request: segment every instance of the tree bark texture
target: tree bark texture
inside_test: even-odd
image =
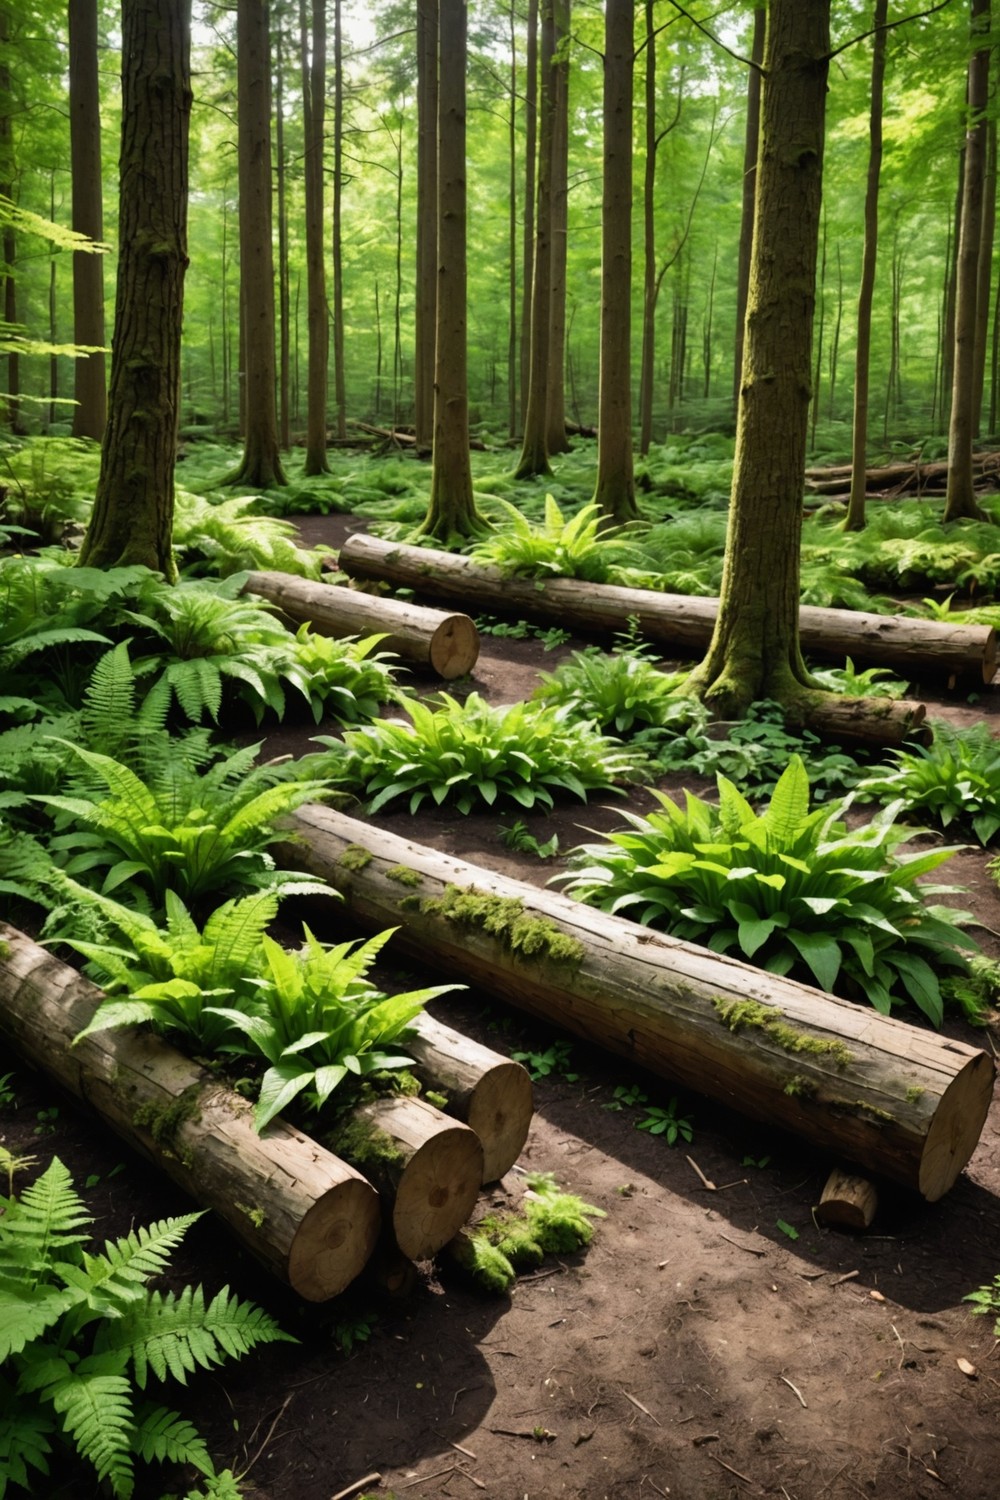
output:
[[[552,146],[554,127],[554,0],[541,0],[541,39],[539,60],[538,155],[537,159],[534,249],[532,262],[529,369],[521,454],[514,475],[520,479],[546,475],[550,470],[547,447],[547,411],[548,347],[551,324],[550,317],[552,244]]]
[[[465,614],[446,613],[403,601],[310,581],[280,572],[250,572],[243,590],[265,598],[295,623],[309,622],[316,632],[340,638],[360,634],[382,634],[381,649],[397,654],[405,662],[428,668],[447,681],[462,677],[471,672],[479,655],[479,636],[473,621]]]
[[[291,379],[290,274],[287,175],[284,133],[284,76],[283,33],[280,20],[274,31],[275,49],[275,129],[278,266],[278,435],[279,447],[287,452],[291,445]]]
[[[569,451],[570,445],[566,431],[564,371],[565,367],[568,227],[569,68],[570,0],[555,0],[553,9],[555,46],[552,68],[553,116],[551,177],[551,266],[550,321],[546,389],[547,411],[546,449],[549,456]]]
[[[606,0],[605,26],[600,365],[598,431],[598,470],[594,500],[604,517],[616,525],[637,517],[633,462],[631,396],[631,239],[633,72],[634,48],[634,0]]]
[[[475,598],[477,609],[486,605],[538,621],[612,632],[624,630],[631,615],[637,616],[642,634],[666,647],[691,652],[702,650],[712,635],[720,604],[716,599],[597,584],[566,578],[544,580],[509,577],[466,556],[392,543],[359,533],[347,539],[339,555],[341,568],[355,579],[387,581],[438,601],[461,605]],[[997,636],[992,627],[959,625],[913,617],[888,616],[802,605],[799,610],[801,641],[807,651],[822,656],[895,666],[904,676],[925,673],[968,676],[977,681],[991,682],[997,667]],[[874,713],[874,700],[865,700]]]
[[[973,439],[981,436],[992,290],[994,246],[996,234],[997,188],[997,124],[995,112],[997,94],[996,77],[1000,54],[994,46],[989,52],[988,116],[986,122],[987,137],[984,188],[983,221],[977,268],[977,294],[973,365]]]
[[[643,302],[642,341],[640,361],[640,454],[647,455],[652,438],[652,393],[655,353],[655,310],[658,290],[656,267],[655,206],[656,159],[658,142],[657,122],[656,51],[657,28],[654,13],[654,0],[644,0],[645,41],[644,98],[645,113],[644,126],[643,237]]]
[[[108,415],[93,513],[80,555],[81,564],[107,568],[136,563],[174,577],[171,545],[174,480],[180,396],[180,362],[184,277],[187,265],[188,130],[191,105],[190,60],[190,0],[125,0],[122,12],[122,131],[120,161],[119,253]]]
[[[98,65],[98,28],[96,0],[68,0],[69,47],[69,99],[73,229],[98,242],[103,239],[100,103]],[[74,343],[100,350],[74,360],[74,407],[72,428],[73,436],[102,440],[107,416],[103,263],[100,255],[75,252],[73,258]]]
[[[469,444],[467,365],[466,80],[466,0],[439,0],[437,289],[434,394],[434,437],[430,501],[422,531],[443,539],[453,535],[469,536],[479,525],[473,496]]]
[[[311,12],[307,12],[306,0],[300,0],[300,23],[304,120],[304,158],[308,349],[307,424],[304,475],[311,476],[328,472],[326,441],[329,336],[326,292],[324,211],[324,136],[326,89],[326,0],[311,0]]]
[[[524,205],[522,249],[522,293],[519,346],[519,407],[522,426],[526,415],[531,363],[531,313],[533,289],[533,259],[534,255],[538,112],[538,0],[528,0],[526,32],[525,81]]]
[[[751,60],[755,65],[748,70],[747,89],[747,110],[742,185],[742,209],[737,272],[733,403],[734,413],[738,415],[741,388],[745,330],[756,194],[756,179],[760,128],[761,68],[763,61],[766,24],[766,10],[762,5],[754,8],[754,21]]]
[[[757,1119],[792,1131],[824,1152],[832,1151],[936,1200],[950,1188],[975,1149],[989,1109],[995,1068],[988,1053],[670,937],[522,882],[514,881],[312,804],[293,815],[296,867],[321,873],[341,891],[351,914],[366,928],[400,924],[395,943],[518,1007]],[[449,914],[448,890],[473,891],[519,904],[524,914],[549,924],[579,949],[572,958],[525,957],[481,924]],[[420,881],[403,899],[387,871],[404,864]],[[343,856],[352,847],[372,854],[367,862]]]
[[[237,60],[240,266],[243,344],[242,361],[246,423],[243,459],[229,483],[265,488],[286,483],[280,459],[277,432],[274,279],[272,239],[271,187],[270,76],[268,13],[267,0],[237,0]]]
[[[333,306],[334,384],[337,442],[346,442],[346,379],[344,321],[342,217],[343,181],[343,106],[344,98],[342,0],[334,0],[334,101],[332,242],[334,301]]]
[[[12,928],[2,927],[4,945],[0,952],[0,1027],[25,1056],[98,1113],[128,1144],[159,1166],[196,1200],[215,1211],[257,1259],[308,1301],[323,1301],[339,1293],[360,1273],[376,1245],[380,1219],[378,1195],[364,1178],[308,1137],[279,1119],[260,1137],[253,1128],[253,1106],[154,1034],[131,1028],[93,1034],[74,1047],[73,1038],[87,1025],[103,995],[92,983]]]
[[[708,655],[693,676],[692,686],[727,718],[736,716],[761,697],[789,701],[807,684],[798,638],[801,503],[811,389],[810,363],[821,198],[826,84],[828,70],[830,0],[773,0],[768,10],[753,247],[732,494],[718,621]]]
[[[968,66],[967,119],[962,200],[958,242],[955,299],[954,356],[948,453],[948,475],[944,521],[981,517],[973,486],[973,446],[976,315],[980,246],[982,237],[987,138],[985,111],[988,104],[991,0],[970,0],[970,30],[973,49]]]
[[[878,204],[883,145],[882,115],[885,71],[887,0],[874,0],[869,137],[870,142],[864,215],[864,239],[858,304],[852,444],[852,465],[851,486],[845,525],[846,530],[859,530],[864,527],[867,480],[866,460],[867,450],[872,309],[875,284],[878,244]]]
[[[418,453],[429,454],[433,446],[435,342],[437,283],[437,168],[438,92],[438,0],[417,0],[417,212],[414,386],[414,425]]]

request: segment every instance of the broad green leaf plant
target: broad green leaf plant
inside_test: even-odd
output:
[[[493,503],[503,508],[503,524],[474,546],[471,554],[476,561],[494,565],[505,573],[532,577],[559,576],[583,579],[592,582],[607,582],[615,565],[624,562],[626,552],[620,539],[601,530],[601,512],[596,504],[587,504],[568,520],[551,494],[546,496],[544,522],[537,527],[513,505],[499,496]]]
[[[70,1447],[116,1500],[129,1500],[134,1490],[136,1461],[189,1464],[210,1480],[216,1473],[205,1443],[190,1420],[146,1394],[149,1388],[173,1379],[184,1385],[189,1374],[242,1356],[258,1345],[290,1339],[264,1311],[223,1289],[209,1299],[201,1287],[162,1292],[147,1284],[167,1269],[169,1257],[200,1214],[173,1217],[133,1231],[94,1253],[86,1249],[90,1218],[65,1166],[57,1159],[17,1198],[1,1199],[0,1226],[0,1500],[11,1485],[32,1490],[36,1476],[49,1474],[49,1457],[56,1447]]]
[[[916,811],[947,829],[953,822],[960,827],[970,827],[983,846],[991,843],[1000,828],[1000,744],[984,723],[960,730],[936,720],[932,744],[891,751],[894,765],[880,769],[860,783],[859,796],[883,802],[899,799],[905,812]]]
[[[961,925],[967,914],[926,899],[957,888],[917,883],[956,852],[950,847],[909,854],[901,849],[914,833],[896,828],[898,802],[879,812],[866,827],[849,829],[842,818],[849,799],[809,812],[809,782],[801,759],[793,755],[765,811],[758,815],[728,779],[718,777],[718,807],[688,793],[684,809],[663,794],[655,794],[663,809],[644,818],[627,813],[629,830],[609,835],[606,843],[583,847],[580,866],[562,877],[572,894],[613,913],[627,915],[719,952],[732,953],[773,973],[789,974],[847,998],[867,999],[882,1014],[910,1002],[935,1026],[941,1025],[944,1005],[938,975],[942,969],[964,971],[967,962],[958,950],[977,946]]]

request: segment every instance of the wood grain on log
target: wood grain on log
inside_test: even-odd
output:
[[[995,1069],[988,1053],[662,934],[443,854],[320,806],[308,805],[289,818],[296,866],[324,876],[344,895],[350,913],[366,928],[400,925],[394,943],[455,977],[477,985],[521,1008],[734,1108],[792,1131],[822,1149],[838,1153],[935,1200],[950,1188],[977,1145],[990,1103]],[[529,917],[545,920],[571,941],[579,956],[572,961],[522,956],[482,927],[449,917],[449,886],[515,900]],[[388,878],[401,864],[413,870],[420,882],[401,899],[399,881]],[[344,854],[360,847],[372,856],[365,862]]]
[[[266,599],[295,623],[309,622],[316,633],[339,637],[380,633],[385,636],[380,647],[399,656],[402,661],[430,668],[442,678],[451,681],[472,671],[479,654],[479,635],[471,618],[462,613],[448,613],[393,599],[364,594],[359,591],[278,572],[250,572],[243,591]]]
[[[278,1120],[261,1137],[254,1131],[252,1106],[155,1034],[130,1028],[96,1033],[73,1046],[73,1038],[86,1026],[104,995],[95,985],[14,929],[0,925],[0,1026],[29,1060],[90,1106],[130,1145],[159,1166],[199,1203],[214,1210],[258,1260],[308,1301],[323,1301],[341,1292],[363,1268],[377,1242],[380,1224],[379,1195],[359,1173],[307,1136]]]
[[[483,1182],[492,1182],[504,1175],[515,1162],[527,1138],[533,1111],[533,1092],[530,1076],[524,1067],[478,1043],[423,1012],[412,1023],[416,1035],[403,1043],[416,1062],[415,1075],[444,1090],[450,1098],[446,1111],[467,1124],[479,1138],[484,1150]]]
[[[822,1192],[820,1203],[816,1209],[816,1216],[820,1222],[833,1226],[861,1230],[869,1228],[877,1211],[878,1196],[876,1186],[866,1178],[846,1172],[840,1168],[833,1168]]]
[[[393,1096],[361,1106],[351,1114],[350,1137],[356,1144],[353,1149],[346,1141],[340,1148],[376,1183],[387,1205],[391,1204],[391,1230],[398,1249],[410,1260],[426,1260],[440,1250],[469,1218],[483,1180],[483,1148],[476,1134],[467,1126],[448,1118],[422,1098]]]
[[[403,546],[357,533],[347,539],[339,555],[341,568],[353,578],[388,581],[440,600],[459,604],[474,598],[478,608],[490,606],[544,622],[614,632],[626,628],[630,616],[638,617],[640,630],[648,639],[693,655],[704,651],[710,642],[719,602],[715,599],[604,585],[564,578],[541,580],[509,577],[466,556],[438,550]],[[985,683],[991,681],[997,670],[997,638],[993,628],[802,605],[800,609],[800,636],[803,652],[842,661],[849,655],[854,661],[895,666],[904,676],[922,673],[973,675]]]

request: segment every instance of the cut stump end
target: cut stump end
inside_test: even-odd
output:
[[[978,1052],[955,1076],[943,1094],[926,1137],[919,1167],[918,1189],[927,1202],[935,1202],[950,1189],[976,1149],[991,1104],[996,1068],[986,1052]]]
[[[429,648],[429,660],[432,668],[443,680],[454,680],[470,674],[477,661],[480,648],[479,633],[472,619],[464,614],[451,614],[445,618],[432,635]]]
[[[381,1219],[379,1195],[361,1175],[351,1175],[335,1185],[313,1205],[300,1224],[290,1247],[288,1261],[288,1283],[303,1299],[313,1302],[325,1301],[343,1291],[361,1272],[374,1251],[380,1233]]]

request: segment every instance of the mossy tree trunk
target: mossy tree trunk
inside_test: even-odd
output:
[[[533,289],[533,256],[534,252],[538,109],[538,0],[528,0],[526,36],[524,99],[524,200],[522,254],[522,297],[520,315],[519,354],[519,410],[522,427],[526,416],[531,360],[531,312]]]
[[[433,444],[435,336],[437,283],[436,272],[437,222],[437,48],[438,0],[417,0],[416,19],[417,79],[417,210],[414,385],[414,422],[417,453],[430,454]]]
[[[334,120],[333,197],[332,220],[334,388],[336,412],[336,434],[338,441],[344,441],[347,435],[346,416],[346,385],[344,319],[342,219],[343,184],[343,114],[344,94],[342,0],[334,0]]]
[[[244,452],[241,464],[226,482],[260,488],[286,483],[279,455],[276,402],[275,316],[271,197],[270,60],[267,0],[237,0],[238,167],[240,204],[239,219],[241,286],[243,395],[246,418]]]
[[[799,646],[800,530],[811,383],[810,366],[821,195],[826,85],[828,69],[830,0],[804,5],[798,0],[773,0],[768,12],[762,95],[762,130],[756,189],[756,210],[733,484],[722,585],[716,627],[706,658],[689,678],[690,688],[727,718],[738,717],[755,699],[772,698],[793,706],[809,685]]]
[[[438,186],[436,335],[433,450],[430,504],[421,530],[443,540],[453,535],[468,536],[480,528],[472,490],[468,419],[467,364],[466,122],[467,0],[439,0],[438,31]]]
[[[122,126],[120,164],[119,255],[108,415],[93,514],[80,555],[81,564],[103,568],[140,563],[173,578],[175,572],[171,549],[174,475],[180,395],[180,356],[184,278],[187,265],[188,130],[191,105],[190,62],[190,0],[125,0],[122,9]]]
[[[565,411],[565,357],[566,333],[569,88],[570,0],[554,0],[554,51],[552,72],[553,118],[551,171],[551,262],[547,389],[546,393],[547,411],[546,447],[549,457],[569,451]]]
[[[598,473],[594,500],[607,520],[618,525],[637,516],[635,495],[631,417],[631,235],[634,0],[607,0],[605,15],[604,100],[600,366],[598,433]]]
[[[863,529],[865,522],[867,471],[867,443],[872,312],[878,249],[878,203],[883,144],[882,122],[888,0],[875,0],[873,15],[873,33],[869,127],[870,145],[864,216],[864,242],[861,279],[859,290],[853,421],[851,486],[845,528],[850,531]]]
[[[972,50],[968,66],[967,115],[962,198],[956,266],[953,373],[949,430],[948,471],[944,521],[982,517],[974,489],[973,460],[976,317],[980,247],[982,238],[987,139],[986,108],[988,104],[991,0],[970,0],[970,27]]]
[[[324,214],[324,132],[326,81],[326,16],[324,0],[312,0],[310,13],[304,0],[300,0],[300,29],[302,61],[308,345],[307,428],[304,474],[311,476],[328,472],[326,441],[329,336],[326,292]]]
[[[100,105],[99,101],[97,0],[70,0],[68,11],[69,33],[69,98],[72,183],[72,228],[98,242],[103,239]],[[100,350],[74,360],[74,387],[73,436],[102,440],[107,416],[103,264],[100,255],[74,253],[73,262],[74,343]]]
[[[738,416],[742,371],[746,311],[749,283],[756,194],[756,179],[759,144],[761,87],[761,73],[766,25],[766,9],[762,6],[755,6],[751,61],[747,85],[747,108],[742,182],[742,203],[737,275],[733,406],[734,414]]]
[[[538,115],[538,147],[534,250],[532,263],[529,368],[521,454],[515,472],[515,478],[521,479],[549,475],[550,469],[547,441],[548,419],[548,351],[550,330],[551,278],[551,196],[552,142],[554,123],[554,0],[544,0],[541,9],[541,40],[539,60],[540,93]]]

